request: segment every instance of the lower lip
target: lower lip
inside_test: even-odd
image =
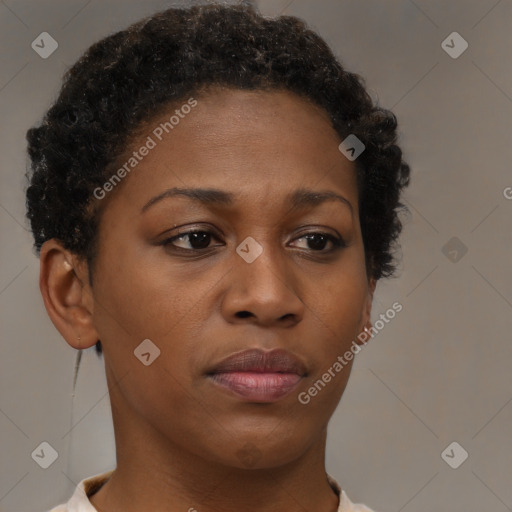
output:
[[[273,402],[283,398],[294,390],[302,378],[296,373],[272,373],[250,372],[227,372],[210,375],[211,380],[222,387],[229,390],[239,397],[255,402]]]

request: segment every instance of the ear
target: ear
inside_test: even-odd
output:
[[[366,342],[370,336],[367,332],[371,333],[372,328],[371,315],[372,305],[373,301],[373,297],[375,290],[377,282],[373,277],[368,280],[368,285],[367,294],[365,302],[360,331],[362,334],[363,341],[358,336],[358,339],[361,343]]]
[[[55,238],[47,241],[42,245],[40,253],[40,271],[39,284],[45,307],[51,320],[54,325],[70,346],[76,349],[84,349],[93,346],[99,338],[92,321],[93,305],[92,291],[89,286],[88,265],[66,249]]]

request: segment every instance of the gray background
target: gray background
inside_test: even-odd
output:
[[[264,15],[284,13],[302,17],[326,39],[348,69],[364,76],[371,95],[398,116],[405,157],[412,167],[412,183],[405,196],[410,211],[402,238],[402,260],[397,279],[379,282],[374,304],[374,320],[397,300],[404,308],[357,357],[347,391],[330,424],[327,460],[328,469],[352,498],[382,512],[446,510],[500,512],[512,509],[512,383],[510,378],[512,317],[512,214],[512,189],[511,115],[512,111],[511,31],[512,1],[470,0],[447,1],[261,0],[258,4]],[[47,317],[38,288],[39,262],[31,250],[32,240],[24,219],[25,131],[41,117],[57,93],[62,74],[90,44],[156,10],[173,4],[168,1],[40,1],[6,0],[0,3],[0,70],[1,168],[0,215],[1,251],[0,294],[1,320],[0,373],[0,508],[1,512],[44,511],[68,499],[80,479],[115,467],[114,438],[103,363],[91,349],[84,352],[74,401],[71,392],[76,352],[60,336]],[[32,50],[30,43],[45,30],[60,43],[56,52],[45,60]],[[47,469],[39,468],[30,455],[45,440],[57,450],[60,457]],[[444,449],[456,440],[470,455],[458,469],[453,469],[440,457]],[[456,30],[470,45],[456,60],[443,51],[441,42]],[[442,248],[454,236],[460,245]],[[460,243],[468,252],[461,257]],[[456,448],[452,461],[460,456]]]

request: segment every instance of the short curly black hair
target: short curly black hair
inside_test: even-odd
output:
[[[60,94],[39,125],[28,130],[27,135],[31,169],[27,174],[27,216],[31,224],[37,255],[46,239],[56,238],[69,250],[87,260],[92,270],[97,249],[96,237],[100,214],[93,193],[111,175],[113,166],[141,125],[160,113],[167,106],[211,86],[219,86],[250,90],[286,89],[308,99],[323,108],[328,113],[334,128],[342,139],[353,133],[364,143],[365,149],[355,162],[357,170],[360,218],[368,276],[377,279],[393,275],[396,267],[393,247],[402,228],[398,212],[406,207],[399,201],[402,188],[408,185],[410,170],[397,143],[397,119],[391,111],[378,107],[371,99],[360,76],[345,70],[323,39],[300,19],[292,16],[264,17],[251,4],[225,5],[215,3],[184,8],[170,8],[140,21],[93,44],[65,74]],[[99,340],[95,347],[101,354],[101,345]]]

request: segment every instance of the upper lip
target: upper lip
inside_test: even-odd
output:
[[[275,349],[268,351],[256,348],[234,353],[222,360],[210,369],[208,374],[232,372],[270,372],[295,373],[301,376],[306,375],[306,368],[300,359],[290,352],[283,349]]]

